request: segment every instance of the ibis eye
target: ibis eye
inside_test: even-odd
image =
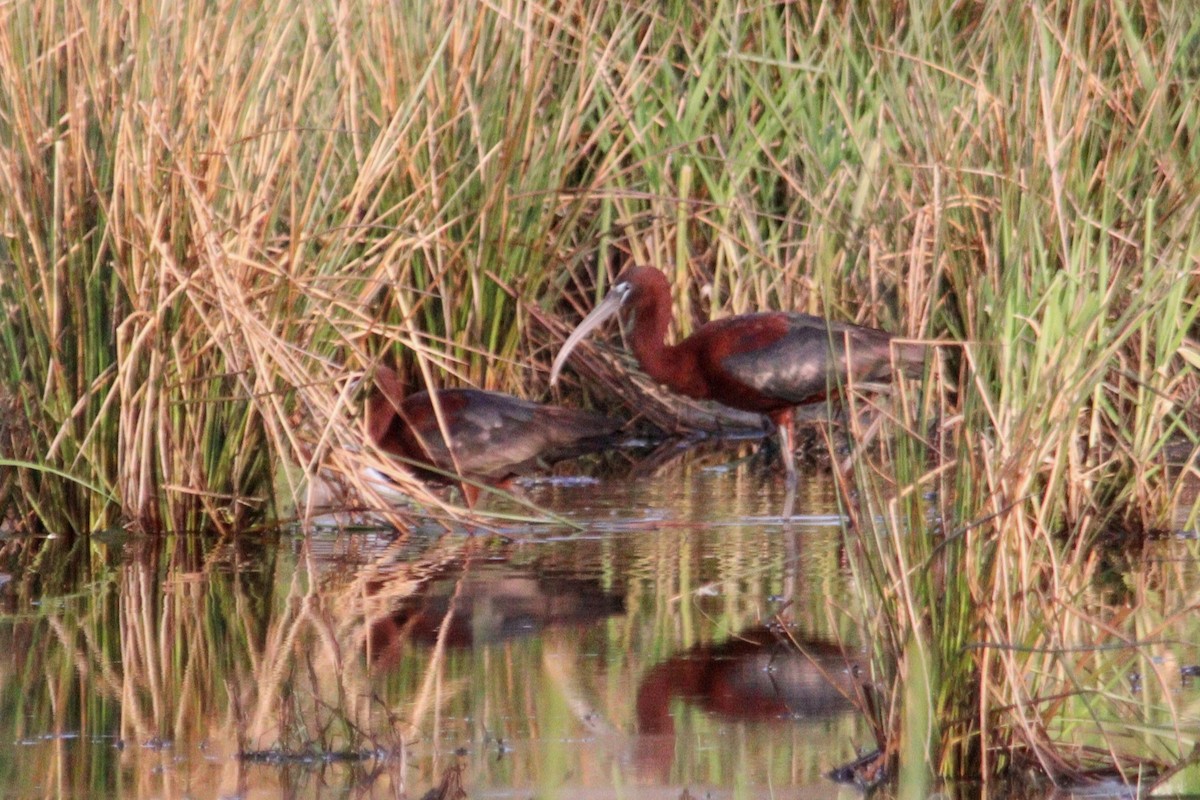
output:
[[[613,290],[615,292],[620,296],[622,300],[626,300],[632,292],[632,284],[628,281],[623,281],[614,285]]]

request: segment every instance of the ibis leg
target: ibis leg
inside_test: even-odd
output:
[[[783,460],[788,484],[793,486],[797,481],[797,475],[794,460],[794,446],[793,417],[792,408],[785,410],[772,415],[779,434],[781,456]]]

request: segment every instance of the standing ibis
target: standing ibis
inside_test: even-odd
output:
[[[622,270],[607,297],[572,331],[553,363],[550,380],[552,386],[572,349],[588,334],[618,312],[626,324],[629,346],[642,369],[652,378],[689,397],[714,401],[738,409],[766,414],[778,429],[788,481],[796,482],[793,449],[793,412],[795,406],[824,401],[848,383],[876,383],[892,379],[895,366],[908,373],[918,372],[924,359],[924,346],[912,343],[897,343],[884,331],[793,312],[768,312],[737,315],[706,323],[677,345],[665,344],[672,307],[668,281],[658,269],[633,265]]]
[[[445,478],[447,473],[506,489],[513,478],[544,465],[603,448],[612,442],[613,435],[624,423],[597,413],[540,404],[501,393],[469,389],[445,389],[435,393],[447,434],[445,438],[430,393],[424,391],[405,396],[403,381],[393,369],[379,364],[374,370],[374,385],[366,397],[364,413],[367,437],[381,450],[407,460],[422,478]],[[480,492],[476,485],[462,483],[466,503],[473,506]]]

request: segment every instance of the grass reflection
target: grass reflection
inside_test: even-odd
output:
[[[581,536],[545,529],[505,530],[506,535],[394,540],[382,532],[301,535],[279,530],[228,538],[188,535],[100,539],[26,539],[7,542],[4,567],[16,576],[6,589],[0,691],[11,722],[1,781],[10,788],[57,775],[58,785],[38,790],[56,796],[159,795],[185,791],[228,794],[275,785],[297,791],[331,781],[374,795],[437,785],[465,747],[467,786],[715,785],[812,782],[864,735],[847,719],[761,723],[714,710],[692,690],[668,700],[677,735],[663,742],[636,736],[638,683],[689,647],[703,649],[783,613],[804,621],[806,632],[827,637],[851,633],[852,626],[825,610],[841,576],[837,526],[764,523],[764,507],[776,499],[738,470],[704,470],[700,460],[686,490],[651,481],[590,487],[533,486],[530,494],[593,521],[596,529]],[[814,727],[840,754],[811,748]]]
[[[0,595],[0,701],[6,726],[0,741],[0,788],[58,797],[247,796],[258,791],[317,797],[329,786],[360,797],[416,796],[453,778],[469,793],[514,788],[547,796],[679,796],[685,787],[753,798],[770,785],[779,797],[838,792],[822,775],[875,743],[867,724],[816,679],[819,671],[856,700],[875,691],[859,637],[863,625],[831,486],[819,475],[805,482],[793,522],[775,517],[782,487],[760,477],[753,462],[729,465],[728,452],[701,453],[668,475],[646,480],[533,484],[529,497],[585,524],[585,530],[511,527],[493,535],[392,538],[386,531],[267,531],[227,538],[192,535],[8,540],[0,569],[14,576]],[[1106,578],[1074,597],[1077,626],[1090,617],[1107,620],[1114,642],[1136,636],[1141,649],[1096,648],[1090,659],[1072,658],[1076,680],[1091,692],[1047,699],[1056,739],[1110,747],[1114,720],[1147,753],[1172,745],[1200,715],[1200,698],[1187,668],[1196,664],[1196,542],[1169,538],[1151,543],[1140,557],[1109,565]],[[1100,722],[1108,738],[1090,743],[1087,732]]]

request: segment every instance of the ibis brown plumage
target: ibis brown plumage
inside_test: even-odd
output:
[[[580,323],[564,343],[553,364],[550,381],[553,386],[567,358],[579,342],[613,315],[620,314],[627,327],[627,341],[639,365],[650,377],[677,392],[696,399],[712,400],[733,408],[768,415],[778,430],[787,478],[794,483],[793,420],[795,406],[825,401],[848,384],[876,384],[891,381],[897,369],[915,374],[924,362],[926,348],[918,343],[895,342],[889,332],[795,312],[774,311],[731,316],[706,323],[678,344],[665,343],[672,307],[669,284],[660,270],[635,265],[624,268],[601,303]]]
[[[381,364],[374,369],[374,383],[365,400],[364,414],[367,437],[381,450],[406,460],[422,478],[445,478],[447,473],[499,488],[508,488],[513,478],[552,463],[610,446],[624,422],[598,413],[543,404],[500,393],[471,389],[443,389],[435,393],[445,427],[445,437],[429,391],[405,395],[403,381],[395,370]],[[475,505],[479,492],[478,486],[463,482],[462,487],[468,505]]]

